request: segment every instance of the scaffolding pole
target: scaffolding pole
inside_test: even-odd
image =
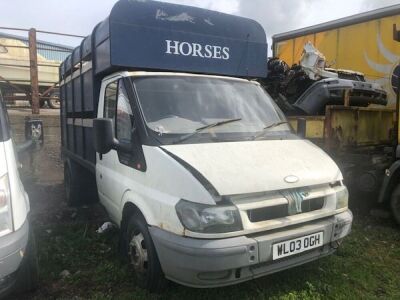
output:
[[[36,30],[33,28],[29,30],[29,47],[30,67],[31,89],[32,115],[39,115],[40,113],[39,87],[38,78],[38,68],[37,55],[36,34]]]

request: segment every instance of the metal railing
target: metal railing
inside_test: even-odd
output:
[[[72,53],[72,50],[60,46],[58,50],[56,47],[52,48],[43,46],[43,43],[38,47],[37,33],[49,35],[55,35],[82,39],[84,36],[74,34],[40,30],[37,30],[33,28],[29,29],[0,26],[0,30],[5,31],[19,31],[28,33],[28,38],[9,37],[13,40],[20,40],[21,42],[28,43],[28,46],[0,44],[1,47],[9,48],[24,49],[29,50],[29,60],[13,59],[14,62],[24,62],[29,64],[16,64],[0,63],[0,66],[25,68],[29,68],[30,72],[30,87],[29,91],[20,87],[18,84],[18,80],[8,80],[6,74],[0,74],[0,82],[7,85],[9,88],[18,93],[24,93],[31,103],[32,109],[32,114],[36,115],[40,113],[40,102],[50,98],[51,93],[57,85],[57,82],[52,83],[46,82],[49,86],[44,92],[40,93],[39,90],[39,74],[38,67],[53,67],[58,69],[60,65],[42,63],[38,62],[38,50],[45,51],[50,51],[64,53]],[[12,97],[7,97],[13,99],[19,98],[11,96]]]

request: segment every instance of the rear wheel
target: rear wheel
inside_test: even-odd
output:
[[[77,206],[83,204],[97,202],[97,189],[94,175],[80,165],[75,162],[71,160],[67,160],[64,165],[64,179],[66,198],[67,203],[71,206]]]
[[[149,290],[151,292],[157,292],[162,291],[165,287],[167,282],[163,273],[152,239],[148,230],[148,226],[144,218],[140,213],[136,212],[130,218],[127,224],[126,237],[126,250],[130,264],[133,268],[136,283],[142,288]]]
[[[391,209],[394,217],[398,224],[400,225],[400,185],[398,185],[394,190],[391,197]]]
[[[59,109],[61,105],[60,104],[60,100],[58,95],[56,94],[51,94],[50,97],[51,98],[47,100],[48,106],[53,109]]]

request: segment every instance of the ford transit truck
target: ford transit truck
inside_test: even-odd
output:
[[[348,192],[339,168],[320,148],[294,134],[283,114],[271,98],[256,80],[267,76],[267,43],[264,28],[253,20],[202,9],[152,1],[133,1],[121,0],[115,4],[111,12],[60,66],[61,126],[67,202],[74,205],[98,198],[120,230],[120,248],[132,268],[139,285],[152,291],[162,288],[167,279],[189,287],[208,288],[235,284],[310,262],[333,253],[350,232],[353,217],[348,207]]]

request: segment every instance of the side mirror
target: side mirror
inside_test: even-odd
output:
[[[93,123],[94,137],[94,145],[95,151],[101,154],[107,154],[113,149],[116,144],[116,138],[115,140],[113,121],[110,119],[94,119]]]

